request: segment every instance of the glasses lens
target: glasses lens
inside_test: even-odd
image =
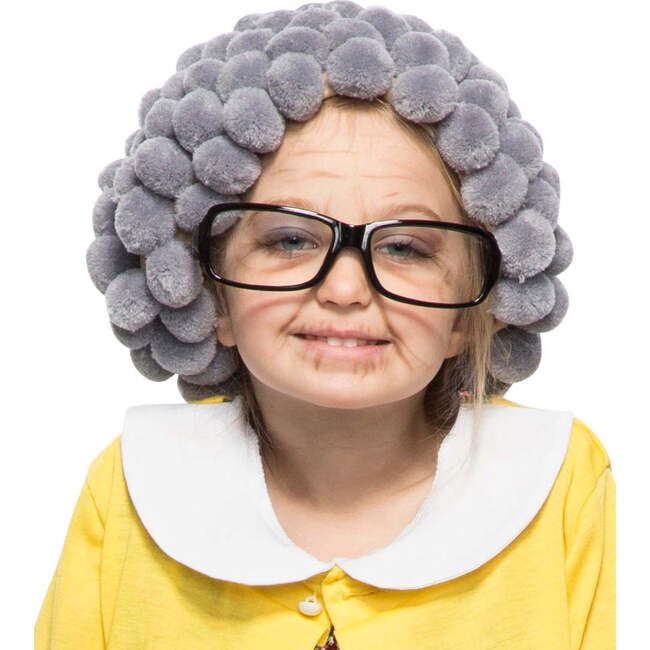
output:
[[[370,243],[371,256],[375,273],[380,283],[386,290],[406,298],[444,304],[455,304],[475,301],[480,295],[485,282],[485,258],[489,253],[487,240],[478,234],[424,225],[383,226],[373,232]]]
[[[217,227],[213,225],[212,232],[220,232],[211,239],[210,262],[214,271],[224,279],[244,284],[275,287],[296,285],[309,281],[317,274],[322,265],[333,238],[333,232],[329,226],[319,220],[305,216],[261,209],[242,209],[222,212],[217,217]],[[218,224],[233,224],[223,231]]]

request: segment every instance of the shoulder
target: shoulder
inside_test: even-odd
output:
[[[228,431],[232,430],[231,424],[236,413],[232,404],[224,396],[216,395],[195,402],[175,404],[140,404],[127,407],[121,432],[113,437],[107,445],[94,457],[89,465],[84,484],[94,501],[102,521],[106,521],[112,496],[115,491],[119,492],[125,477],[125,465],[129,466],[131,475],[140,474],[142,469],[156,467],[164,457],[171,459],[183,450],[197,453],[196,444],[200,440],[187,434],[209,431],[212,445],[223,439]]]
[[[88,468],[85,482],[102,514],[106,513],[112,485],[115,479],[116,473],[120,474],[122,467],[122,454],[125,435],[145,437],[158,432],[158,441],[167,426],[180,421],[193,423],[208,416],[216,419],[231,414],[232,408],[225,395],[214,395],[194,402],[178,404],[143,404],[130,406],[126,410],[122,432],[114,436],[111,440],[92,460]],[[202,408],[198,405],[214,405]]]
[[[113,485],[116,467],[119,467],[121,435],[116,435],[94,458],[89,465],[85,481],[85,485],[88,489],[94,501],[102,521],[106,521],[111,491]]]
[[[570,519],[574,518],[602,480],[605,474],[612,472],[610,457],[605,446],[600,438],[591,427],[572,412],[569,422],[568,443],[556,484],[558,493],[563,495],[565,515]],[[520,408],[530,408],[522,404],[503,398],[492,398],[489,402]]]
[[[564,469],[567,486],[564,506],[565,528],[568,543],[572,540],[572,534],[581,519],[589,509],[585,509],[586,504],[599,500],[604,489],[615,489],[610,457],[603,443],[592,429],[581,419],[574,417],[571,438]]]
[[[610,457],[603,443],[593,430],[582,420],[571,413],[569,440],[566,459],[568,463],[580,465],[584,471],[592,474],[595,478],[599,477],[606,468],[611,467]],[[538,409],[501,397],[493,397],[488,401],[492,404],[550,412],[546,409]]]
[[[595,477],[599,477],[606,468],[611,468],[611,460],[605,446],[596,434],[585,422],[574,416],[572,428],[570,451],[576,461],[582,463],[589,472]]]

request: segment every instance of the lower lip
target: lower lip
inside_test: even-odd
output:
[[[330,345],[326,341],[318,339],[307,339],[297,335],[293,336],[309,349],[328,354],[335,358],[350,359],[357,359],[375,357],[383,353],[390,345],[390,343],[382,344],[365,345],[349,347],[343,345],[337,346]]]

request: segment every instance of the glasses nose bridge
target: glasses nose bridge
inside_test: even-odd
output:
[[[340,234],[340,244],[339,248],[350,247],[357,249],[363,254],[363,246],[367,228],[367,224],[354,225],[341,222],[339,222]]]
[[[335,245],[329,257],[329,261],[325,262],[328,273],[334,265],[341,251],[346,248],[356,249],[359,253],[361,257],[361,262],[364,268],[364,273],[372,275],[372,271],[368,267],[368,263],[364,249],[364,242],[367,238],[368,229],[366,224],[354,225],[338,221],[336,224],[336,228],[338,235],[338,241]]]

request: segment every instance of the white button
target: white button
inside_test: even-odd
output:
[[[298,603],[298,608],[302,613],[310,616],[314,616],[319,614],[322,610],[322,608],[318,601],[315,593]]]

